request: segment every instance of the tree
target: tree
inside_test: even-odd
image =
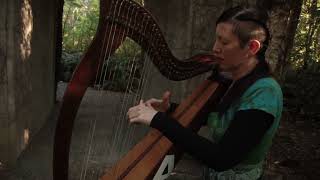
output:
[[[267,0],[263,1],[257,1],[257,4],[261,6],[266,7],[269,12],[270,16],[269,21],[269,27],[271,36],[271,40],[266,56],[270,63],[272,68],[275,72],[279,80],[284,80],[284,73],[288,63],[288,55],[292,48],[294,38],[299,20],[300,12],[301,12],[302,0],[283,1],[279,0],[274,0],[270,1]]]
[[[62,78],[61,71],[61,63],[62,49],[63,33],[62,28],[63,14],[64,0],[56,0],[56,16],[55,14],[56,19],[55,24],[56,38],[56,42],[55,63],[55,95],[54,97],[56,102],[56,97],[57,85],[58,81]]]

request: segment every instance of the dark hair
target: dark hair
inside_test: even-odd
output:
[[[233,24],[233,32],[236,34],[240,41],[240,46],[243,47],[248,43],[250,39],[254,38],[260,41],[262,46],[257,54],[257,58],[260,60],[265,61],[265,53],[269,44],[270,35],[266,23],[268,19],[268,15],[266,11],[253,7],[248,8],[237,6],[232,8],[228,9],[221,14],[216,23],[217,24],[224,22],[229,22]]]

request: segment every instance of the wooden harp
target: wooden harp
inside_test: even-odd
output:
[[[103,71],[102,65],[104,64],[105,58],[101,58],[101,54],[111,56],[123,42],[126,37],[131,39],[141,46],[145,51],[162,75],[168,79],[176,81],[188,79],[212,70],[213,66],[214,56],[210,55],[197,55],[185,60],[179,60],[173,56],[161,32],[159,27],[148,11],[133,1],[129,0],[100,0],[100,13],[99,22],[96,34],[91,44],[74,72],[71,80],[68,85],[64,95],[62,104],[56,127],[54,141],[53,164],[53,180],[68,180],[69,158],[70,145],[74,123],[79,106],[88,87],[92,86],[96,80],[98,74]],[[145,138],[139,143],[107,173],[102,174],[101,179],[152,179],[165,155],[173,150],[173,144],[156,130],[151,130]],[[184,125],[190,127],[195,124],[192,120],[199,116],[201,109],[208,104],[208,100],[219,95],[213,95],[219,84],[210,80],[206,80],[184,101],[180,105],[172,115]],[[200,128],[195,126],[194,129]]]

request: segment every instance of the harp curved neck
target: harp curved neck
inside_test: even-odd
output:
[[[175,81],[188,79],[195,76],[202,74],[212,69],[216,58],[213,55],[209,54],[196,55],[187,59],[180,60],[175,57],[170,50],[162,32],[159,26],[151,14],[151,13],[137,3],[131,0],[118,0],[114,1],[110,0],[106,0],[101,2],[101,15],[99,23],[101,27],[105,26],[112,27],[116,27],[118,29],[123,29],[123,34],[117,32],[117,34],[131,38],[143,48],[162,75],[171,80],[175,80]]]

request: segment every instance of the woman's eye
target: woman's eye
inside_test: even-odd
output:
[[[228,43],[224,41],[222,41],[222,43],[223,45],[227,45]]]

